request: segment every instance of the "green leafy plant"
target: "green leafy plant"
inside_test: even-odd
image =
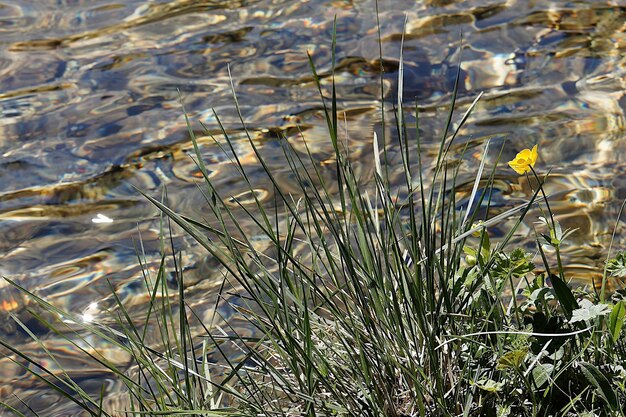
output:
[[[607,267],[607,271],[610,275],[610,276],[622,278],[626,277],[626,251],[619,251],[614,258],[608,261]]]
[[[403,65],[400,57],[394,136],[372,137],[373,181],[364,181],[342,140],[341,109],[336,96],[333,51],[330,82],[319,78],[313,57],[309,56],[314,83],[320,94],[334,156],[330,169],[314,157],[302,133],[302,148],[296,149],[287,141],[277,137],[293,179],[289,192],[281,186],[247,129],[233,89],[233,98],[245,135],[245,141],[272,187],[273,201],[260,202],[237,150],[243,145],[220,124],[221,134],[213,137],[248,186],[254,200],[253,209],[219,189],[209,175],[191,121],[187,120],[206,203],[206,217],[196,220],[169,207],[166,199],[144,194],[162,213],[163,256],[156,277],[145,271],[142,278],[150,298],[143,322],[132,316],[112,287],[114,325],[89,322],[61,310],[12,282],[57,320],[46,319],[34,308],[29,312],[52,332],[66,338],[78,352],[88,356],[123,382],[129,398],[124,415],[273,416],[453,416],[506,415],[525,416],[601,414],[624,415],[619,406],[626,401],[623,326],[626,311],[623,299],[606,300],[596,292],[571,291],[559,253],[571,231],[562,231],[542,187],[546,180],[534,171],[539,149],[520,151],[510,166],[536,183],[529,201],[491,217],[491,191],[497,166],[483,176],[490,146],[487,142],[465,209],[458,209],[459,164],[449,164],[450,159],[462,159],[464,146],[454,146],[480,95],[458,117],[457,88],[452,92],[450,106],[433,165],[427,178],[424,145],[417,112],[410,118],[403,101]],[[221,268],[223,279],[209,323],[185,302],[185,277],[180,255],[171,246],[173,268],[166,267],[167,219],[185,230]],[[122,411],[107,408],[103,398],[87,393],[68,373],[56,373],[2,341],[14,361],[88,415],[114,415]],[[507,245],[535,203],[544,212],[536,245],[545,272],[537,272],[534,256],[520,249],[507,250]],[[132,358],[131,373],[101,355],[87,334],[109,342]],[[508,218],[517,219],[504,237],[493,243],[488,228]],[[240,223],[241,215],[254,223],[254,234],[269,242],[269,249],[260,250]],[[20,416],[30,411],[27,404],[2,399],[2,405]],[[609,273],[620,270],[624,254],[609,262]],[[41,342],[20,317],[12,317],[36,342]],[[399,167],[386,158],[391,148],[400,151]],[[220,306],[235,312],[235,319],[220,315]],[[156,344],[146,343],[148,332],[160,335]],[[175,277],[173,289],[165,282],[168,273]]]

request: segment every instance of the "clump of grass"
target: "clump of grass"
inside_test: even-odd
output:
[[[373,137],[374,182],[362,182],[343,142],[334,82],[330,82],[330,98],[323,97],[323,86],[310,56],[312,74],[322,97],[334,159],[334,183],[329,183],[303,137],[304,153],[282,140],[284,157],[295,179],[296,192],[286,193],[249,134],[247,140],[276,196],[269,206],[256,199],[254,211],[221,192],[212,182],[188,120],[197,164],[204,177],[202,189],[209,214],[202,220],[192,219],[170,209],[164,199],[147,198],[206,249],[222,266],[225,278],[212,315],[224,324],[206,323],[185,303],[184,276],[179,257],[173,256],[176,291],[166,286],[165,254],[156,277],[143,276],[150,295],[146,322],[133,321],[117,296],[113,327],[82,321],[18,287],[62,320],[55,323],[32,312],[52,331],[61,335],[123,382],[129,399],[122,412],[105,407],[103,397],[86,392],[66,373],[55,373],[6,344],[16,362],[36,365],[23,367],[89,415],[153,415],[340,416],[621,415],[626,396],[625,346],[622,331],[626,308],[619,291],[609,300],[604,291],[573,291],[568,287],[559,253],[567,234],[554,219],[542,187],[544,180],[530,167],[536,186],[530,201],[488,219],[495,168],[485,173],[487,143],[468,203],[459,211],[456,190],[459,165],[448,164],[456,137],[480,97],[460,117],[455,114],[455,88],[433,171],[425,173],[417,112],[414,127],[406,123],[402,86],[402,58],[400,66],[395,121],[396,137]],[[507,244],[534,203],[545,212],[537,247],[545,273],[535,274],[534,256],[520,249],[507,250]],[[78,332],[60,331],[61,326],[79,327],[129,353],[134,363],[132,375],[99,354],[97,348]],[[231,158],[255,197],[251,181],[225,128],[215,140]],[[518,220],[498,244],[490,242],[488,227],[514,215]],[[270,242],[270,250],[259,251],[239,222],[241,214],[254,223],[258,235]],[[226,303],[246,322],[246,332],[219,317],[218,305]],[[386,150],[400,149],[401,166],[389,166]],[[147,345],[145,336],[150,327],[161,336],[158,346]],[[611,275],[621,273],[624,255],[608,263]],[[19,402],[3,401],[4,406],[23,416]],[[15,315],[16,322],[38,342],[38,338]],[[389,171],[400,170],[400,180],[390,181]],[[199,336],[191,328],[205,329]]]

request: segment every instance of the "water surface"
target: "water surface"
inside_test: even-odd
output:
[[[333,19],[337,17],[337,88],[352,158],[358,162],[364,179],[372,176],[372,133],[381,131],[381,102],[385,103],[387,121],[391,120],[401,39],[406,16],[404,96],[409,107],[416,98],[421,111],[420,130],[428,156],[437,148],[462,50],[459,112],[464,111],[479,91],[485,94],[458,139],[458,150],[469,143],[469,151],[459,161],[462,186],[469,190],[487,140],[492,139],[487,167],[494,165],[500,147],[504,144],[502,160],[510,160],[519,149],[540,145],[538,168],[542,173],[553,170],[546,187],[562,225],[578,228],[565,249],[569,275],[585,286],[600,276],[620,203],[626,196],[626,144],[624,140],[626,8],[618,1],[422,1],[380,0],[384,90],[381,98],[378,36],[374,1],[292,1],[0,0],[0,234],[0,273],[66,310],[106,321],[102,309],[112,304],[108,281],[115,287],[131,311],[142,311],[146,301],[136,249],[140,235],[152,270],[157,269],[160,246],[158,213],[134,188],[158,196],[165,185],[171,206],[187,215],[202,219],[206,203],[197,186],[200,174],[190,155],[191,148],[180,101],[181,96],[196,128],[201,120],[212,133],[220,133],[213,108],[238,144],[238,150],[261,200],[272,201],[273,193],[251,153],[232,100],[229,69],[247,127],[282,185],[289,189],[292,179],[281,156],[281,139],[301,148],[301,129],[321,167],[333,155],[318,94],[311,76],[306,52],[311,53],[320,74],[328,86]],[[199,309],[210,309],[220,277],[214,262],[183,233],[175,229],[173,246],[184,251],[190,304]],[[46,416],[76,413],[18,366],[0,358],[0,400],[14,393]],[[205,162],[223,195],[245,199],[246,186],[229,160],[209,138],[199,138]],[[109,376],[77,358],[66,344],[39,326],[35,331],[87,389],[97,393]],[[494,206],[502,211],[528,198],[532,192],[523,178],[504,165],[498,168]],[[5,339],[54,368],[39,346],[7,320],[0,327]],[[21,314],[25,301],[0,282],[2,318],[8,310]],[[533,222],[540,213],[534,210],[513,243],[533,250]],[[123,363],[128,358],[102,344],[107,355]],[[619,228],[614,247],[626,248],[624,235]],[[116,383],[110,382],[107,395],[115,401]],[[491,231],[496,236],[512,224],[507,222]]]

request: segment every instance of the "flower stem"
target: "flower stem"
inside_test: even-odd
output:
[[[541,192],[546,205],[547,210],[549,214],[552,229],[554,233],[555,240],[558,240],[556,236],[556,224],[553,213],[550,207],[549,202],[545,193],[543,186],[545,182],[540,180],[536,172],[531,165],[529,167],[538,183],[539,188]],[[565,280],[562,263],[560,252],[560,240],[556,244],[552,243],[555,250],[559,275],[560,279],[565,282]]]

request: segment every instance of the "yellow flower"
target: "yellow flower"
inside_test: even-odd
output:
[[[508,162],[509,166],[517,173],[520,175],[530,171],[535,164],[538,156],[537,145],[536,145],[531,149],[525,149],[519,152],[514,159]]]
[[[471,229],[474,229],[480,227],[484,222],[481,220],[477,222],[472,224]],[[476,237],[480,237],[481,235],[481,231],[480,229],[475,231],[472,234],[472,236]]]

